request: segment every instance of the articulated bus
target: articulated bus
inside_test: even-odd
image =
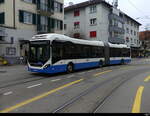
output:
[[[28,65],[28,69],[30,72],[45,73],[51,74],[55,73],[66,72],[70,73],[77,70],[95,67],[101,67],[106,65],[121,64],[126,64],[131,62],[131,52],[130,47],[126,47],[128,45],[118,44],[105,43],[101,41],[93,41],[77,39],[68,37],[64,35],[54,34],[43,34],[41,35],[35,35],[30,42],[29,45]]]

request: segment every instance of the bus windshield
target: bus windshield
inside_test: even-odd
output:
[[[28,60],[30,64],[30,65],[35,66],[42,66],[49,60],[50,56],[50,41],[32,41],[34,42],[30,42],[29,59]]]

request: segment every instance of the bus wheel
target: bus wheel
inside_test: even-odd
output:
[[[71,64],[68,64],[67,68],[67,72],[70,73],[72,73],[74,71],[73,66],[73,64],[69,63]]]
[[[121,65],[124,65],[125,63],[123,59],[121,61]]]

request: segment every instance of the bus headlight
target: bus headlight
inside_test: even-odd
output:
[[[48,64],[44,66],[44,70],[45,69],[51,66],[52,65]]]

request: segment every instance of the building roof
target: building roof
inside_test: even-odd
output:
[[[64,12],[72,10],[86,7],[91,5],[98,4],[102,3],[103,4],[110,8],[111,7],[113,6],[111,5],[105,1],[103,0],[90,0],[88,1],[76,4],[66,7],[65,8],[64,10],[66,11]]]
[[[124,13],[125,16],[139,25],[143,25],[137,21],[126,14]]]

